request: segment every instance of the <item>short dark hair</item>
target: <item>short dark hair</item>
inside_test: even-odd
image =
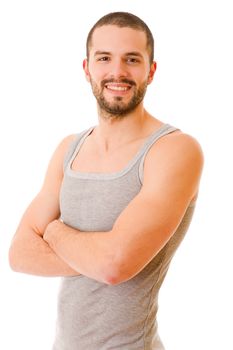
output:
[[[127,27],[138,30],[142,31],[146,34],[147,42],[147,48],[149,52],[150,63],[152,63],[154,59],[154,39],[152,34],[149,28],[146,24],[145,22],[135,15],[132,14],[127,12],[112,12],[100,18],[94,25],[91,29],[87,37],[86,44],[86,54],[88,59],[89,57],[89,52],[91,44],[93,33],[95,29],[101,27],[105,25],[114,25],[120,27],[120,28]]]

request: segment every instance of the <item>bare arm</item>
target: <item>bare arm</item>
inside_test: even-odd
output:
[[[51,222],[45,231],[44,238],[60,257],[76,270],[89,277],[108,284],[115,284],[123,282],[133,277],[143,269],[163,247],[175,231],[181,221],[190,202],[196,197],[203,164],[203,157],[202,152],[197,142],[189,136],[184,134],[172,134],[163,138],[152,147],[146,158],[144,170],[144,183],[140,192],[129,204],[118,217],[111,231],[107,232],[94,232],[84,233],[69,227],[58,220]]]
[[[37,275],[48,276],[65,276],[78,275],[79,273],[73,269],[59,257],[43,239],[43,234],[48,224],[60,216],[59,203],[59,196],[60,188],[63,176],[63,159],[69,145],[74,136],[69,136],[62,141],[54,153],[50,162],[48,168],[42,188],[38,195],[34,199],[26,210],[20,222],[11,244],[9,252],[9,260],[11,268],[15,271]]]

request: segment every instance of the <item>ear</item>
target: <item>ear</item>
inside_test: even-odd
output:
[[[87,58],[83,60],[83,68],[85,75],[87,81],[90,82],[90,75],[88,67],[88,63]]]
[[[152,64],[151,64],[149,73],[148,78],[148,84],[150,84],[153,80],[154,75],[157,67],[157,64],[154,60]]]

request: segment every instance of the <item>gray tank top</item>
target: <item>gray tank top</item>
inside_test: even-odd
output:
[[[58,299],[58,313],[56,335],[53,350],[108,350],[112,349],[131,350],[160,350],[164,348],[158,334],[156,317],[158,306],[158,293],[168,269],[170,261],[183,238],[188,228],[194,209],[194,202],[188,208],[177,230],[163,248],[143,270],[130,280],[117,285],[108,285],[84,276],[63,277],[61,283]],[[92,131],[93,127],[77,135],[65,158],[64,165],[64,176],[60,194],[60,201],[61,219],[67,224],[82,231],[107,231],[111,230],[116,219],[128,204],[138,193],[142,187],[143,177],[143,165],[146,154],[152,145],[161,137],[178,129],[167,124],[165,124],[148,137],[142,147],[123,170],[113,173],[85,173],[72,170],[70,166],[86,138]]]

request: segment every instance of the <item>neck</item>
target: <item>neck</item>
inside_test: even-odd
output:
[[[99,148],[104,152],[113,150],[120,146],[137,139],[142,137],[149,132],[149,124],[151,127],[152,119],[155,123],[155,118],[149,115],[149,113],[144,109],[143,105],[139,105],[134,111],[124,116],[115,116],[103,114],[99,110],[98,112],[99,122],[98,126],[94,129],[93,133],[93,137],[97,143]]]

